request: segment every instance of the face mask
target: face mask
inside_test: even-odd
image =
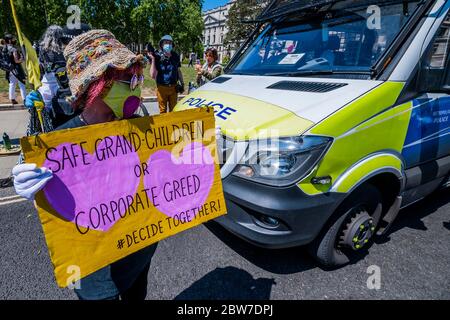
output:
[[[163,47],[164,52],[168,53],[172,51],[173,47],[171,44],[164,44]]]
[[[130,88],[130,84],[116,81],[111,88],[108,93],[103,99],[103,100],[109,107],[113,112],[115,116],[119,119],[130,119],[139,107],[140,103],[141,90],[138,86],[133,92]]]

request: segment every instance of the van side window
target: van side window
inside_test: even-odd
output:
[[[448,71],[448,67],[450,48],[450,13],[448,13],[442,24],[439,29],[426,57],[425,61],[425,66],[433,76],[435,80],[439,79],[439,82],[445,85],[445,86],[450,85],[450,76]]]
[[[442,24],[438,32],[435,40],[432,46],[429,56],[428,60],[429,62],[429,66],[433,68],[441,68],[441,69],[445,68],[449,51],[450,31],[450,13],[445,19]]]

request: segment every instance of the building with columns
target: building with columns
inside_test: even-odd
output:
[[[230,52],[224,46],[224,41],[227,30],[226,22],[228,18],[228,13],[231,7],[236,0],[231,0],[226,4],[210,10],[203,12],[203,17],[204,21],[205,29],[203,33],[203,42],[205,49],[208,47],[213,47],[217,49],[219,57],[219,61],[222,62],[225,56],[230,56],[235,52]]]

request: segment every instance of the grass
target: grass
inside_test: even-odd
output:
[[[153,96],[157,94],[155,94],[156,88],[156,84],[154,80],[150,78],[149,71],[149,65],[144,72],[145,76],[144,86],[143,91],[143,96]],[[0,103],[9,103],[8,96],[8,83],[5,77],[5,72],[2,70],[0,70]],[[196,82],[196,74],[195,69],[191,67],[187,67],[187,65],[183,65],[181,69],[182,70],[185,86],[186,94],[188,87],[188,82]],[[27,91],[29,91],[31,87],[27,84]],[[18,93],[19,100],[20,102],[20,95]],[[17,86],[16,91],[19,93]]]

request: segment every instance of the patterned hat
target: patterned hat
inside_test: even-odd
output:
[[[138,56],[133,53],[124,45],[118,41],[112,33],[106,30],[92,30],[76,37],[68,44],[64,51],[64,55],[67,61],[67,71],[69,79],[69,84],[72,94],[73,101],[77,100],[84,93],[91,83],[99,79],[104,74],[107,69],[112,68],[120,70],[125,70],[135,63],[140,62],[145,66],[146,61],[142,56]]]

